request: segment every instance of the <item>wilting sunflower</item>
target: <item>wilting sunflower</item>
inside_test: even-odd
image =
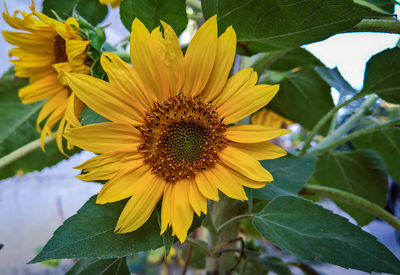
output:
[[[109,4],[112,8],[115,8],[120,5],[121,0],[99,0],[99,3],[103,5]]]
[[[81,101],[76,98],[68,86],[63,72],[72,72],[89,74],[90,69],[87,65],[88,57],[85,51],[89,43],[79,35],[79,26],[75,18],[69,18],[63,23],[48,17],[42,13],[36,12],[34,4],[32,4],[30,13],[15,11],[12,17],[7,10],[3,15],[4,20],[13,28],[24,32],[2,31],[2,35],[8,43],[18,46],[9,51],[10,60],[15,66],[15,76],[29,78],[29,85],[19,90],[19,96],[24,105],[47,99],[40,112],[37,121],[37,127],[41,134],[41,144],[43,148],[46,135],[56,136],[59,149],[63,152],[62,141],[62,133],[64,129],[81,125],[76,117],[80,115],[83,105]],[[52,133],[52,129],[59,122],[57,134]],[[39,125],[46,119],[42,130]],[[19,12],[23,18],[17,17]]]
[[[251,122],[252,124],[263,125],[272,127],[276,128],[280,128],[285,125],[289,125],[293,123],[293,122],[280,115],[273,111],[263,108],[263,109],[254,114],[251,118]]]
[[[236,34],[231,26],[218,38],[216,16],[204,23],[195,35],[183,57],[176,34],[168,24],[162,22],[164,34],[157,28],[150,33],[138,18],[133,21],[131,36],[131,67],[114,54],[105,52],[101,59],[102,66],[108,75],[110,82],[79,74],[67,74],[68,83],[77,96],[91,108],[111,121],[71,129],[65,133],[71,143],[99,155],[77,167],[87,172],[77,177],[83,180],[109,180],[103,187],[97,198],[97,203],[103,204],[131,197],[120,216],[116,226],[117,233],[134,231],[147,221],[158,201],[162,198],[161,233],[169,226],[182,243],[185,239],[195,214],[207,213],[207,199],[218,201],[218,189],[233,199],[247,200],[243,187],[260,188],[274,179],[270,173],[261,166],[258,160],[277,158],[286,154],[283,149],[266,141],[289,132],[287,130],[255,125],[232,125],[264,106],[271,100],[278,90],[278,85],[256,85],[257,75],[251,68],[243,69],[228,79],[236,51]]]

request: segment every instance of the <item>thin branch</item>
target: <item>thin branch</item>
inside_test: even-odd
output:
[[[180,274],[184,275],[186,274],[190,261],[190,260],[192,253],[192,245],[189,245],[188,250],[185,261],[184,266],[182,270],[182,273]]]
[[[312,185],[306,184],[300,192],[299,194],[304,195],[309,195],[319,197],[328,198],[346,203],[346,204],[354,206],[384,221],[393,226],[396,230],[400,232],[400,220],[394,216],[384,209],[368,200],[353,194],[334,188],[316,185]]]
[[[187,238],[185,242],[186,242],[191,245],[200,249],[205,252],[205,253],[207,256],[211,254],[210,253],[209,250],[204,247],[197,242],[197,240],[189,238]]]
[[[21,147],[5,156],[0,159],[0,169],[25,156],[32,152],[41,147],[40,140],[41,139],[37,139]],[[55,140],[56,139],[50,136],[47,136],[44,142],[45,145]]]
[[[230,269],[225,272],[225,274],[231,274],[239,265],[243,257],[244,253],[244,243],[243,238],[240,237],[239,239],[238,237],[236,241],[240,241],[240,245],[241,244],[239,257],[234,266]]]

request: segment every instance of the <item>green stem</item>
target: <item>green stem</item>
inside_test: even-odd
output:
[[[227,227],[231,224],[242,220],[249,219],[253,219],[254,217],[253,215],[249,214],[244,214],[246,215],[242,215],[236,216],[230,219],[224,223],[220,226],[218,228],[216,232],[218,234]]]
[[[362,118],[369,109],[379,98],[377,95],[373,94],[369,96],[368,96],[366,100],[364,102],[349,119],[338,128],[329,135],[321,142],[315,147],[312,149],[315,151],[320,150],[320,148],[325,148],[329,147],[333,144],[353,126],[356,122]]]
[[[364,19],[351,29],[346,31],[347,32],[375,32],[392,33],[396,33],[400,34],[400,22],[394,19]]]
[[[0,159],[0,169],[23,157],[36,150],[40,148],[41,147],[40,140],[41,139],[37,139],[21,147],[5,156]],[[55,140],[55,138],[48,136],[47,136],[44,143],[45,145]]]
[[[186,0],[186,4],[190,6],[195,9],[200,10],[202,10],[202,6],[200,1],[194,0]]]
[[[314,127],[306,139],[302,148],[300,152],[299,151],[299,156],[301,156],[305,154],[311,142],[317,133],[331,118],[335,113],[343,107],[349,104],[357,99],[359,99],[359,97],[355,96],[354,97],[348,100],[332,109],[323,116]]]
[[[384,209],[368,200],[353,194],[340,190],[334,188],[316,185],[312,185],[306,184],[300,192],[299,194],[304,195],[308,195],[332,199],[336,201],[340,201],[347,204],[354,206],[384,221],[393,226],[396,230],[400,232],[400,220],[388,212]]]
[[[373,133],[377,131],[379,131],[383,129],[395,127],[394,126],[392,122],[389,124],[384,124],[377,126],[365,129],[359,130],[348,135],[332,143],[322,147],[321,148],[318,144],[316,147],[312,148],[307,152],[310,154],[320,154],[329,150],[336,147],[341,144],[354,139],[360,136],[367,134]]]

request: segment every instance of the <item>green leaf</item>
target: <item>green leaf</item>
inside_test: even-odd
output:
[[[106,5],[101,5],[98,0],[80,0],[78,3],[76,8],[80,16],[84,17],[86,20],[94,26],[104,20],[108,12],[108,9]]]
[[[316,57],[308,51],[298,46],[297,48],[286,50],[287,52],[281,57],[274,62],[268,69],[273,70],[283,71],[287,71],[298,67],[309,66],[311,65],[316,66],[323,66],[323,63]],[[265,53],[268,54],[273,54],[271,53]]]
[[[370,151],[336,152],[331,151],[321,156],[317,161],[315,174],[314,176],[320,185],[336,188],[356,195],[364,198],[380,206],[384,207],[386,202],[387,182],[387,176],[383,169],[383,162],[375,152]],[[360,226],[364,226],[374,219],[374,217],[357,208],[348,205],[343,203],[336,202],[337,205],[353,217],[357,221]]]
[[[328,68],[323,66],[316,66],[315,69],[322,79],[326,81],[326,83],[333,87],[339,92],[343,95],[353,95],[357,93],[357,91],[345,80],[336,67],[333,69]]]
[[[282,158],[271,160],[265,160],[261,162],[262,166],[268,170],[274,176],[274,181],[261,189],[253,189],[253,194],[254,198],[263,199],[271,199],[279,196],[296,194],[308,181],[314,172],[316,158],[307,156],[299,158],[291,156],[287,156]]]
[[[131,26],[133,21],[136,17],[142,21],[142,22],[150,31],[161,25],[160,20],[161,20],[169,24],[175,31],[178,36],[183,32],[187,25],[188,21],[186,13],[186,5],[185,0],[165,0],[161,1],[157,0],[125,0],[121,2],[120,9],[120,17],[122,22],[127,29],[131,32]]]
[[[97,123],[109,122],[109,120],[98,114],[91,109],[85,106],[81,113],[80,120],[83,125],[87,125]]]
[[[75,7],[80,15],[93,25],[100,23],[104,19],[107,14],[108,10],[107,6],[100,4],[98,0],[43,0],[43,13],[51,17],[56,19],[56,15],[52,12],[55,11],[62,19],[66,19],[72,15],[74,9]]]
[[[189,263],[189,266],[195,269],[204,269],[206,266],[206,256],[207,256],[204,251],[204,250],[196,246],[192,246],[192,252]],[[185,245],[182,251],[182,258],[186,260],[188,250],[190,245],[191,244],[186,244],[188,245]],[[208,244],[207,243],[203,241],[197,240],[198,244],[199,242],[202,247],[208,248]]]
[[[379,12],[384,13],[393,14],[394,12],[394,10],[395,0],[354,0],[354,2],[358,4],[363,5]]]
[[[122,258],[110,259],[97,260],[99,259],[81,259],[77,261],[74,265],[65,275],[90,275],[94,274],[111,275],[129,275],[131,274],[127,266],[126,257]]]
[[[370,149],[375,151],[379,153],[385,163],[385,164],[390,175],[396,182],[400,182],[400,169],[399,171],[400,163],[400,128],[393,128],[389,129],[385,129],[361,136],[351,141],[357,148],[364,149]]]
[[[268,106],[270,108],[274,111],[293,121],[298,122],[307,129],[312,129],[317,122],[329,111],[334,108],[333,100],[331,94],[331,88],[319,75],[313,68],[307,67],[303,67],[298,71],[288,73],[284,79],[279,83],[280,87],[279,91]],[[321,130],[321,134],[326,134],[329,128],[329,121]]]
[[[27,79],[18,78],[14,77],[14,71],[11,69],[1,77],[0,82],[0,158],[35,140],[39,139],[40,136],[36,129],[36,120],[39,112],[44,102],[39,102],[27,105],[22,104],[18,96],[18,90],[28,84]],[[55,142],[45,146],[46,152],[38,149],[20,159],[15,161],[4,168],[0,170],[0,179],[6,178],[18,174],[22,175],[31,171],[40,170],[45,167],[51,166],[66,158],[65,156],[60,153]],[[66,152],[71,155],[79,150],[75,150],[71,152]]]
[[[86,259],[90,258],[105,259],[116,258],[128,256],[140,251],[145,251],[161,247],[163,243],[160,233],[160,228],[158,224],[157,216],[154,212],[145,224],[135,231],[123,234],[116,234],[114,231],[118,218],[127,201],[127,200],[101,205],[96,203],[96,196],[92,196],[76,214],[65,221],[63,225],[59,227],[40,253],[30,262],[34,263],[50,259],[71,258]]]
[[[277,274],[282,275],[290,275],[292,274],[287,264],[280,259],[280,258],[272,256],[266,257],[257,257],[250,255],[245,256],[253,263],[251,264],[257,263],[262,264],[264,268]]]
[[[397,47],[383,51],[373,56],[367,63],[366,67],[364,83],[361,95],[363,95],[375,93],[388,102],[398,104],[400,103],[400,61],[400,48]]]
[[[56,12],[58,16],[59,16],[63,19],[65,19],[69,17],[72,13],[74,8],[78,3],[81,0],[44,0],[43,3],[42,8],[42,12],[48,16],[57,19],[52,11],[52,10]]]
[[[219,31],[222,32],[232,24],[237,34],[239,45],[244,47],[246,51],[250,54],[263,51],[270,51],[299,46],[305,44],[322,40],[327,38],[337,33],[342,32],[355,26],[361,19],[379,17],[383,15],[363,6],[354,3],[350,0],[328,0],[324,1],[306,0],[250,0],[245,2],[241,0],[202,0],[202,6],[205,19],[217,14],[218,18]]]
[[[346,219],[331,212],[307,200],[292,196],[282,196],[274,199],[254,218],[253,222],[258,231],[267,239],[282,249],[291,253],[297,257],[309,260],[315,260],[333,264],[348,268],[358,269],[367,272],[382,272],[400,274],[400,263],[394,255],[373,236],[347,221]]]

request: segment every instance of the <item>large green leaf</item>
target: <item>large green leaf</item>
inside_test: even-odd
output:
[[[206,19],[216,14],[218,15],[219,30],[224,31],[228,26],[232,25],[237,33],[238,39],[246,49],[248,53],[276,50],[298,46],[305,44],[322,40],[332,35],[346,30],[356,25],[363,18],[378,17],[383,15],[366,7],[356,4],[351,0],[327,0],[323,1],[307,0],[251,0],[247,1],[237,0],[202,0],[203,11]]]
[[[328,68],[324,66],[318,66],[316,67],[315,68],[316,72],[321,76],[321,78],[325,80],[328,84],[334,88],[343,95],[353,95],[357,93],[357,91],[345,80],[336,67],[333,69]]]
[[[107,14],[108,9],[106,5],[101,5],[98,0],[43,0],[43,13],[53,18],[56,18],[54,12],[63,19],[65,19],[72,15],[74,9],[75,7],[80,15],[93,25],[100,23],[104,19]]]
[[[102,205],[96,204],[96,196],[92,196],[76,214],[65,221],[64,224],[55,231],[53,236],[38,255],[32,261],[33,263],[50,259],[71,258],[85,259],[89,258],[106,259],[124,257],[140,251],[145,251],[161,247],[163,243],[160,233],[160,228],[158,224],[157,216],[154,212],[147,222],[136,231],[124,234],[116,234],[114,231],[118,218],[127,200]]]
[[[395,0],[354,0],[354,2],[368,7],[379,12],[385,12],[389,14],[393,14],[394,12]]]
[[[389,102],[394,103],[400,103],[400,48],[396,47],[395,48],[386,50],[379,53],[373,56],[367,63],[366,67],[364,83],[362,91],[361,90],[362,95],[376,93],[383,99]]]
[[[317,161],[315,175],[318,184],[339,189],[351,193],[369,200],[380,206],[384,207],[386,202],[387,184],[387,176],[383,169],[383,162],[375,152],[371,151],[354,151],[350,152],[329,152],[321,156]],[[354,207],[341,203],[337,203],[339,207],[355,218],[360,226],[364,226],[374,219],[374,217]]]
[[[300,258],[308,260],[314,260],[338,265],[347,268],[351,268],[369,272],[382,272],[400,274],[400,263],[391,252],[371,235],[352,224],[342,217],[334,214],[330,211],[323,208],[307,200],[292,196],[282,196],[276,198],[269,203],[262,211],[258,213],[253,222],[258,231],[267,239],[282,249],[287,251]]]
[[[136,17],[142,21],[149,30],[152,30],[161,25],[160,20],[161,20],[169,24],[175,31],[178,35],[184,31],[188,22],[186,11],[186,5],[185,0],[165,0],[161,1],[157,0],[125,0],[121,2],[120,9],[120,17],[122,22],[127,29],[131,32],[131,26],[133,21]]]
[[[288,73],[280,83],[280,88],[277,94],[268,106],[268,107],[287,118],[301,124],[308,129],[312,129],[317,122],[329,111],[334,108],[333,100],[331,94],[331,87],[315,72],[314,68],[308,67],[304,67],[298,71]],[[321,134],[326,134],[329,128],[329,123],[327,123],[321,130]]]
[[[285,53],[279,58],[270,66],[267,68],[271,70],[286,71],[299,67],[312,65],[315,66],[323,66],[323,63],[316,57],[308,51],[300,47],[288,50],[284,50]],[[265,53],[268,54],[277,54],[274,52],[272,53]]]
[[[44,102],[41,102],[27,105],[22,104],[18,96],[18,90],[28,84],[27,79],[15,78],[13,70],[9,70],[6,74],[1,77],[0,82],[0,158],[39,138],[39,135],[36,129],[36,121],[38,113]],[[28,172],[38,170],[55,164],[66,157],[59,152],[55,142],[45,146],[46,152],[38,149],[18,160],[10,164],[4,168],[0,169],[0,179],[16,175],[17,173],[22,175]],[[76,151],[66,153],[72,154]]]
[[[126,257],[122,258],[110,259],[97,260],[99,259],[81,259],[77,261],[74,265],[65,275],[91,275],[95,274],[108,275],[129,275],[131,274],[127,266]]]
[[[254,198],[265,199],[270,199],[284,195],[294,195],[306,184],[314,172],[316,159],[313,157],[302,157],[300,158],[291,156],[287,156],[282,158],[271,160],[265,160],[261,162],[264,168],[265,168],[274,176],[274,181],[261,189],[253,189],[253,194]]]
[[[396,182],[400,182],[400,128],[391,128],[389,129],[385,129],[361,136],[357,138],[352,141],[354,145],[358,148],[363,149],[368,149],[375,150],[381,156],[384,161],[388,171],[390,175]]]

